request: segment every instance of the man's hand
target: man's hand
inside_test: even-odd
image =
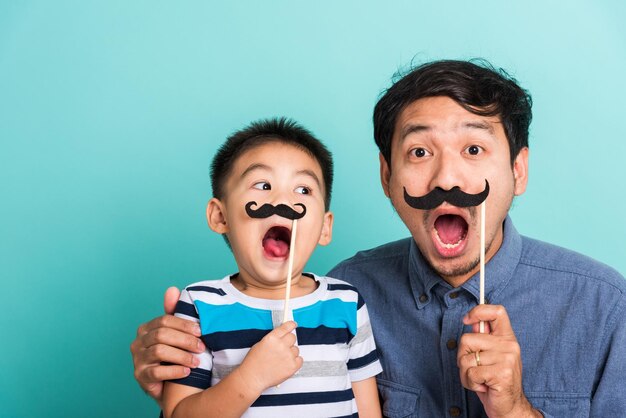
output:
[[[190,374],[190,368],[197,367],[198,361],[190,352],[200,353],[206,349],[199,337],[201,333],[197,323],[172,316],[181,291],[174,287],[169,287],[165,293],[164,304],[165,315],[155,318],[149,322],[141,325],[138,329],[136,338],[130,346],[135,370],[135,378],[144,391],[161,405],[164,380],[183,378]],[[161,362],[173,363],[174,365],[163,366]]]
[[[472,325],[474,333],[463,334],[459,343],[457,358],[461,381],[464,387],[477,393],[489,418],[514,417],[542,417],[541,413],[533,408],[523,393],[522,382],[522,370],[521,351],[510,323],[508,315],[504,307],[497,305],[479,305],[471,310],[463,319],[464,325]],[[478,333],[480,321],[485,321],[485,334]]]
[[[264,338],[252,347],[238,369],[244,380],[254,392],[259,394],[267,388],[278,385],[296,373],[302,367],[303,359],[299,355],[299,348],[295,345],[296,337],[292,331],[297,327],[294,321],[288,321],[267,334]]]

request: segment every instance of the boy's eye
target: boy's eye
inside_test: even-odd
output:
[[[422,158],[427,156],[432,155],[429,151],[424,148],[420,147],[412,149],[411,148],[410,153],[411,155],[418,158]]]
[[[297,193],[306,195],[311,194],[311,189],[305,186],[300,186],[295,189],[296,194]]]
[[[263,190],[271,190],[271,185],[267,182],[257,182],[259,183],[255,183],[252,187],[256,189]]]
[[[466,148],[466,152],[471,155],[477,155],[484,151],[483,150],[482,147],[475,145],[470,145],[470,146]]]

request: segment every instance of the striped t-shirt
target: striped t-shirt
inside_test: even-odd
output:
[[[366,306],[360,295],[352,285],[336,279],[305,274],[318,282],[318,287],[313,293],[290,300],[294,319],[298,325],[296,330],[297,344],[304,362],[302,368],[293,376],[278,386],[267,389],[253,404],[243,416],[249,417],[332,417],[357,416],[357,409],[350,383],[374,376],[382,371],[377,355]],[[201,364],[187,377],[173,382],[204,389],[216,384],[241,363],[251,347],[282,322],[284,301],[254,298],[244,294],[233,286],[229,276],[219,280],[199,282],[188,286],[182,293],[176,308],[176,316],[199,322],[207,351],[198,355]]]

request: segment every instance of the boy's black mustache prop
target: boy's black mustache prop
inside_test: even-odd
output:
[[[447,191],[437,187],[427,194],[421,197],[416,197],[410,196],[404,187],[404,199],[407,204],[415,209],[428,210],[434,209],[446,201],[451,204],[458,207],[471,207],[480,205],[487,197],[489,193],[489,182],[485,179],[486,186],[482,192],[474,195],[463,192],[458,185]]]
[[[275,206],[267,203],[256,209],[252,209],[252,206],[258,205],[254,200],[245,204],[245,209],[248,215],[253,218],[266,218],[275,214],[288,219],[293,220],[302,218],[306,213],[306,208],[304,204],[298,203],[294,204],[294,206],[301,206],[303,211],[299,213],[289,206],[284,204],[279,204]]]

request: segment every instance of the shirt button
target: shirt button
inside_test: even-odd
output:
[[[459,292],[454,292],[450,294],[450,298],[453,299],[454,299],[458,298],[459,294]]]
[[[461,414],[461,409],[457,407],[452,407],[449,409],[449,413],[451,417],[459,417]]]
[[[419,301],[422,303],[424,303],[428,301],[428,296],[426,294],[422,294],[419,298]]]
[[[453,350],[457,348],[457,341],[454,339],[449,339],[446,344],[448,349],[451,350]]]

